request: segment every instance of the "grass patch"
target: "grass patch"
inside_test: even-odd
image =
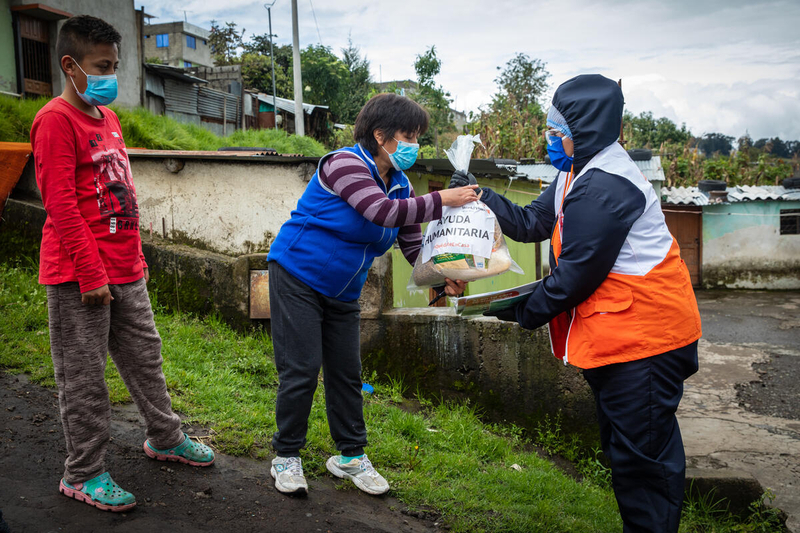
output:
[[[484,424],[469,403],[443,403],[436,405],[421,398],[421,413],[412,413],[400,408],[404,387],[399,381],[380,382],[374,374],[368,381],[375,386],[376,393],[365,398],[365,414],[370,440],[369,455],[393,486],[393,493],[413,508],[431,508],[442,514],[453,531],[527,532],[531,531],[602,532],[622,530],[614,495],[600,477],[586,476],[582,483],[563,474],[552,463],[531,452],[520,430],[513,426]],[[215,445],[225,453],[265,459],[272,455],[268,445],[275,429],[274,414],[277,380],[269,338],[263,333],[237,334],[214,317],[198,318],[168,313],[156,305],[156,322],[164,342],[164,370],[175,408],[195,423],[214,429]],[[0,264],[0,366],[11,372],[29,372],[33,381],[53,387],[44,288],[38,285],[32,268]],[[318,387],[309,421],[308,444],[303,454],[307,475],[323,475],[325,459],[336,451],[327,427],[322,386]],[[682,532],[771,531],[767,529],[741,529],[749,525],[705,506],[688,507]],[[112,402],[126,402],[130,399],[112,363],[108,365],[107,376]],[[542,439],[554,448],[570,446],[557,425],[542,426]],[[770,524],[762,513],[757,520],[758,525]]]
[[[279,130],[269,129],[237,131],[226,137],[220,137],[197,125],[182,123],[166,116],[156,115],[140,107],[133,109],[111,106],[120,119],[126,145],[130,147],[171,150],[215,150],[224,146],[243,146],[272,148],[283,154],[300,154],[306,156],[321,156],[328,152],[320,142],[308,137],[298,137]],[[30,142],[30,129],[36,114],[50,99],[19,99],[0,95],[0,141],[15,142]]]

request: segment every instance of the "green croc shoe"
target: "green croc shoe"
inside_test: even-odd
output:
[[[188,464],[194,466],[208,466],[215,462],[215,455],[212,449],[206,445],[193,441],[184,433],[185,440],[176,447],[170,449],[162,450],[157,449],[151,446],[149,440],[146,440],[143,446],[144,451],[148,457],[162,461],[173,461]]]
[[[133,508],[136,504],[134,495],[121,488],[111,477],[108,472],[106,472],[85,482],[72,485],[61,479],[59,490],[64,495],[105,511],[120,512]]]

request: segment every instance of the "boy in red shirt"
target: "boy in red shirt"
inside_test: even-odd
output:
[[[39,280],[47,289],[51,347],[59,398],[59,405],[68,454],[59,489],[63,494],[103,510],[123,511],[135,506],[135,497],[115,483],[104,469],[104,458],[110,434],[110,404],[104,376],[106,357],[109,353],[146,424],[145,454],[154,459],[177,461],[197,466],[208,466],[214,462],[214,451],[202,444],[193,442],[181,430],[180,418],[173,412],[162,369],[161,340],[156,330],[146,286],[149,275],[141,248],[137,201],[120,123],[115,113],[106,107],[117,95],[116,75],[120,35],[110,24],[90,16],[77,16],[66,21],[60,30],[56,47],[62,70],[68,78],[63,92],[38,111],[31,132],[37,179],[47,216],[43,230]]]

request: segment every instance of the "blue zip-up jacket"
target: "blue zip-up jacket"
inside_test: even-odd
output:
[[[368,271],[374,259],[389,250],[397,237],[400,228],[384,228],[367,220],[333,191],[320,181],[319,172],[327,158],[338,152],[348,152],[357,156],[366,164],[376,182],[390,199],[407,199],[411,195],[408,179],[403,172],[391,170],[390,186],[387,190],[371,154],[357,144],[330,153],[321,158],[316,172],[306,188],[289,220],[284,223],[270,248],[267,260],[277,262],[294,276],[318,292],[341,301],[350,301],[358,299],[366,279]]]
[[[522,327],[533,329],[548,323],[559,314],[572,309],[585,300],[603,283],[614,265],[630,230],[645,209],[645,196],[629,180],[597,168],[591,168],[577,181],[565,198],[562,208],[564,215],[564,243],[557,266],[551,245],[550,254],[551,274],[545,277],[526,301],[497,317],[519,322]],[[554,95],[552,103],[565,119],[573,135],[575,177],[602,150],[618,140],[624,103],[622,92],[616,83],[600,75],[580,75],[562,84]],[[567,172],[561,172],[553,183],[531,204],[522,208],[488,188],[484,188],[481,200],[495,213],[504,235],[518,242],[538,242],[550,239],[557,220],[554,199],[558,185],[567,179]]]

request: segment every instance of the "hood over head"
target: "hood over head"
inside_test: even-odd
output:
[[[621,89],[617,83],[601,75],[578,75],[560,85],[553,96],[552,104],[564,119],[574,143],[574,170],[576,174],[600,151],[615,142],[619,137],[623,111],[624,101]]]

